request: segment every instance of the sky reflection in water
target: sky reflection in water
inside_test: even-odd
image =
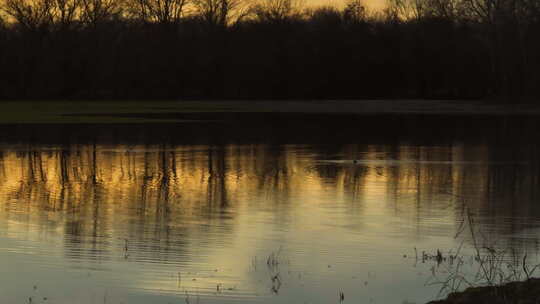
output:
[[[534,144],[524,144],[508,149],[489,141],[462,141],[453,139],[442,143],[426,144],[401,141],[332,144],[277,142],[248,142],[188,143],[102,140],[98,137],[90,142],[43,142],[4,140],[0,153],[0,293],[4,303],[22,303],[31,297],[38,303],[185,303],[186,298],[193,303],[337,303],[339,291],[344,291],[346,302],[381,303],[422,303],[435,298],[439,287],[426,285],[434,264],[416,261],[414,250],[430,252],[457,248],[461,242],[470,247],[470,239],[465,235],[454,238],[464,217],[464,203],[476,216],[486,238],[495,239],[498,245],[536,251],[540,212],[536,204],[538,175]],[[278,265],[267,266],[267,256],[278,253]]]

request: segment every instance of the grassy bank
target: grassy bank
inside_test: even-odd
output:
[[[172,122],[186,122],[194,120],[178,114],[199,113],[293,113],[378,115],[388,114],[463,115],[540,115],[540,106],[528,105],[504,105],[466,101],[401,100],[323,101],[307,101],[153,101],[44,101],[17,101],[0,103],[0,123],[5,124],[36,123],[149,123]]]

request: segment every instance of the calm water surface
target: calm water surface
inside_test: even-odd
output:
[[[463,243],[463,255],[471,251],[472,241],[463,233],[457,236],[468,209],[473,214],[484,239],[520,250],[536,252],[540,221],[537,127],[535,119],[453,118],[431,120],[384,118],[382,128],[380,118],[352,119],[329,127],[325,119],[301,124],[279,121],[165,125],[80,126],[3,126],[0,144],[0,295],[2,303],[43,303],[274,303],[339,303],[339,291],[345,294],[345,303],[423,303],[437,298],[440,286],[430,284],[436,263],[416,260],[415,251],[455,250]],[[270,256],[276,263],[267,263]]]

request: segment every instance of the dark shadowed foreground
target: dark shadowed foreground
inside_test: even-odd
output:
[[[464,276],[474,278],[477,264],[473,258],[475,244],[489,244],[498,249],[511,248],[516,257],[527,253],[530,264],[535,264],[540,226],[540,168],[538,138],[540,123],[536,117],[413,115],[336,116],[319,114],[314,116],[253,115],[216,121],[199,112],[192,122],[168,124],[26,124],[0,125],[0,302],[5,303],[71,303],[207,303],[338,303],[342,294],[346,303],[423,303],[445,297],[436,278],[444,278],[448,261],[440,263],[428,258],[440,250],[445,257],[457,251],[464,262],[460,269]],[[474,239],[461,232],[466,218],[473,218],[479,234]]]

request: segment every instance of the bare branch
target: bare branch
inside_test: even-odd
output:
[[[81,20],[86,23],[94,26],[107,20],[108,20],[114,16],[120,14],[121,8],[118,1],[112,0],[81,0],[82,4]]]
[[[177,23],[183,16],[187,1],[188,0],[131,0],[128,5],[134,17],[147,22],[170,23]]]
[[[51,25],[53,22],[53,0],[5,0],[2,6],[2,8],[6,15],[12,18],[23,27],[29,30],[36,30]]]

